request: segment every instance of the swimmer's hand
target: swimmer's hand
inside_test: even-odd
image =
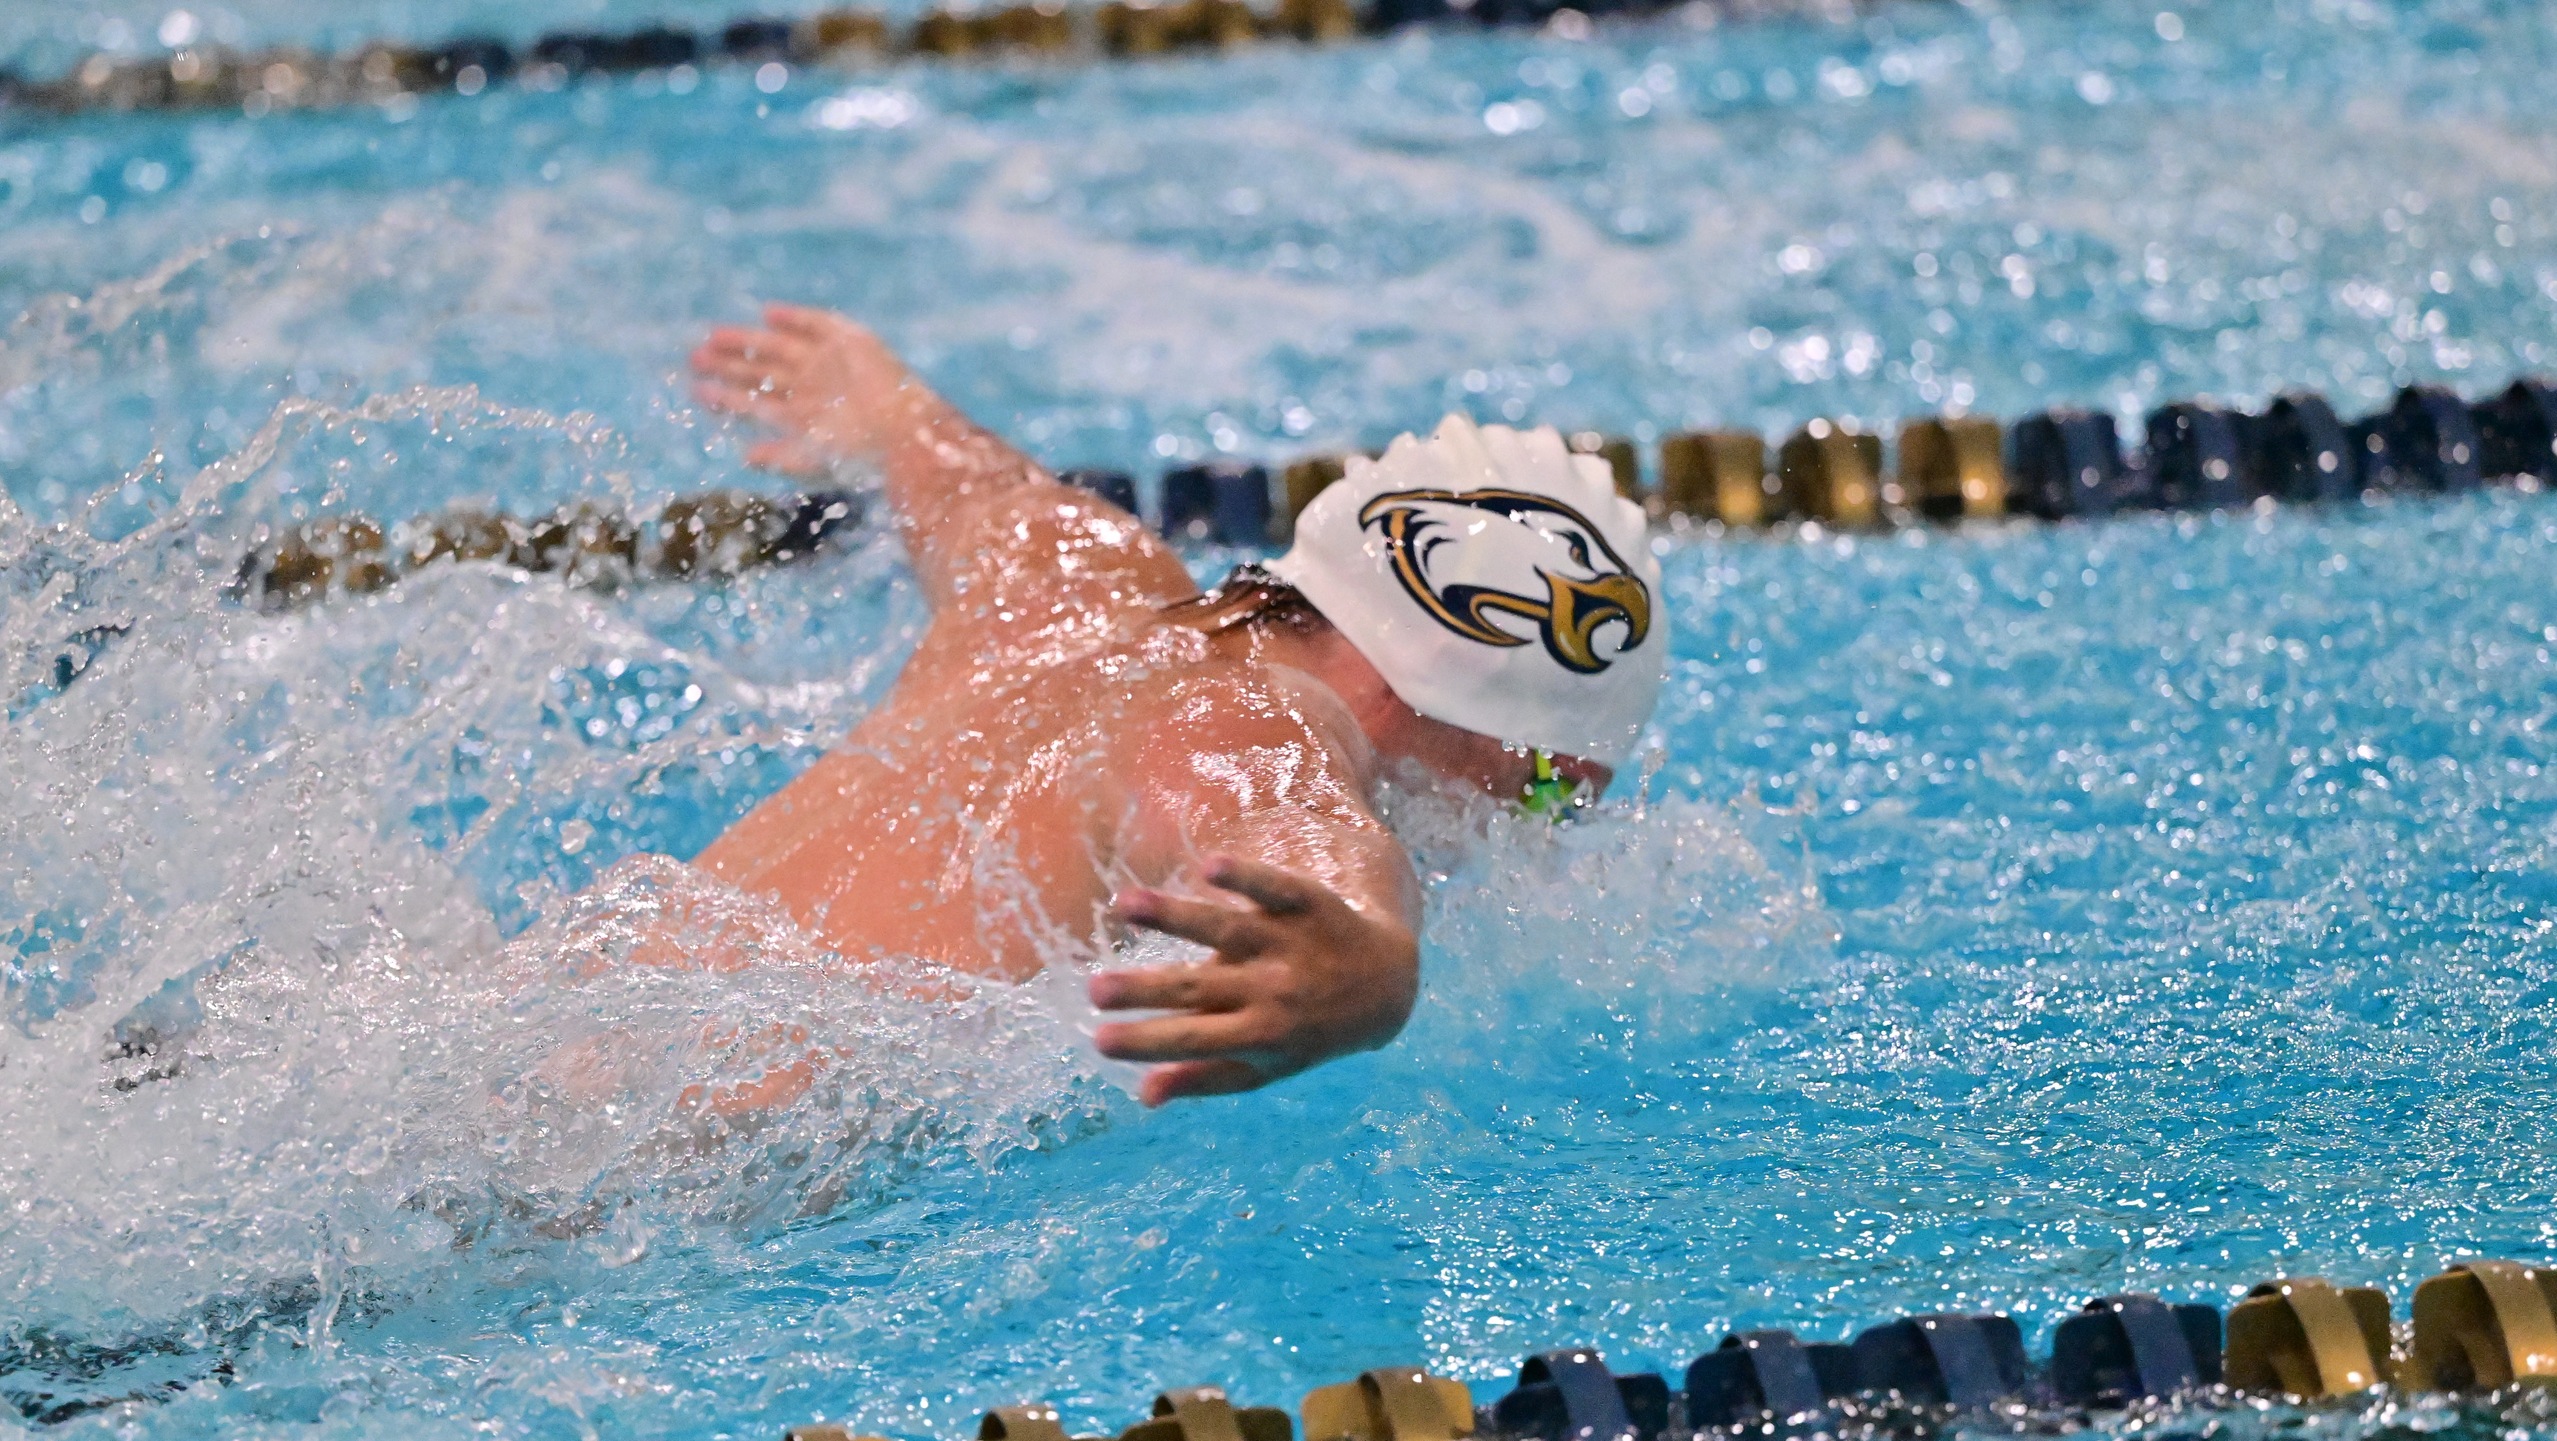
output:
[[[748,464],[800,476],[823,474],[838,462],[874,457],[898,437],[939,418],[948,405],[916,379],[898,357],[871,332],[840,314],[775,303],[764,308],[765,328],[719,327],[692,355],[697,397],[710,408],[760,421],[781,434],[748,450]]]
[[[1113,916],[1122,922],[1197,942],[1219,953],[1205,963],[1103,973],[1090,981],[1090,999],[1101,1010],[1170,1009],[1183,1014],[1102,1026],[1094,1038],[1101,1053],[1121,1060],[1160,1062],[1144,1079],[1140,1098],[1150,1107],[1175,1099],[1247,1091],[1346,1053],[1383,1046],[1399,1032],[1412,1010],[1418,990],[1418,951],[1414,934],[1393,919],[1363,914],[1309,878],[1228,856],[1212,856],[1203,868],[1207,882],[1252,902],[1250,908],[1184,899],[1145,889],[1126,891],[1114,900]]]

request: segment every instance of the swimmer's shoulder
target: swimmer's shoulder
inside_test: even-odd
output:
[[[1312,677],[1285,666],[1213,653],[1202,646],[1191,651],[1185,664],[1163,669],[1142,706],[1143,725],[1129,736],[1150,754],[1155,766],[1175,764],[1215,771],[1219,761],[1277,765],[1303,781],[1354,796],[1363,811],[1377,763],[1371,746],[1344,702]]]

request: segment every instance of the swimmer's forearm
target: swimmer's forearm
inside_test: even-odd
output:
[[[905,422],[889,429],[879,457],[886,493],[911,550],[921,558],[955,519],[1004,494],[1047,479],[1044,471],[1014,447],[972,420],[915,378],[898,389],[897,402],[906,412]]]
[[[1196,592],[1179,560],[1141,529],[1099,502],[1059,486],[1036,463],[930,390],[881,339],[843,316],[802,307],[775,304],[765,309],[766,328],[717,327],[695,352],[696,395],[713,410],[750,417],[779,433],[747,449],[747,463],[797,476],[832,477],[845,465],[879,467],[886,499],[926,594],[940,611],[980,572],[1015,598],[1014,612],[1050,614],[1061,605],[1091,613],[1177,599]],[[1009,619],[998,606],[981,618]]]
[[[920,561],[957,516],[997,495],[1045,478],[1023,454],[971,421],[921,380],[881,339],[841,314],[778,303],[765,308],[766,328],[719,327],[693,355],[697,395],[714,409],[753,417],[782,434],[749,450],[748,462],[793,473],[821,473],[838,465],[878,463],[885,473],[888,498]]]

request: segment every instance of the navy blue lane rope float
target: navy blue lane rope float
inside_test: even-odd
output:
[[[1308,1394],[1301,1401],[1302,1441],[1684,1441],[1688,1438],[1835,1432],[1849,1415],[2083,1414],[2165,1402],[2265,1395],[2305,1403],[2359,1400],[2378,1390],[2472,1393],[2557,1384],[2557,1270],[2472,1259],[2422,1283],[2412,1299],[2410,1345],[2394,1350],[2387,1293],[2303,1277],[2263,1282],[2226,1312],[2204,1303],[2170,1304],[2148,1293],[2099,1296],[2055,1327],[2050,1355],[2038,1365],[2028,1357],[2019,1325],[2007,1315],[1944,1313],[1901,1318],[1868,1328],[1846,1343],[1803,1342],[1788,1330],[1756,1330],[1727,1336],[1687,1367],[1680,1390],[1656,1373],[1615,1373],[1595,1349],[1571,1348],[1528,1356],[1509,1392],[1478,1408],[1463,1385],[1412,1367],[1382,1368]],[[1165,1391],[1149,1419],[1121,1433],[1118,1441],[1295,1441],[1285,1411],[1233,1405],[1220,1387]],[[987,1412],[979,1441],[1070,1441],[1052,1404],[1034,1403]],[[785,1441],[854,1441],[847,1427],[820,1423],[790,1430]]]

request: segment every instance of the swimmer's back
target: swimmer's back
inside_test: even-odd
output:
[[[1221,654],[1205,634],[1161,620],[1162,607],[1198,593],[1176,558],[1132,517],[1084,493],[1052,484],[1027,486],[985,517],[986,545],[949,567],[942,605],[895,688],[839,747],[748,815],[697,859],[726,882],[773,898],[846,958],[906,954],[1018,980],[1036,971],[1056,944],[1088,943],[1116,884],[1160,881],[1189,854],[1199,792],[1293,788],[1291,803],[1365,822],[1362,787],[1323,708],[1262,667]]]

